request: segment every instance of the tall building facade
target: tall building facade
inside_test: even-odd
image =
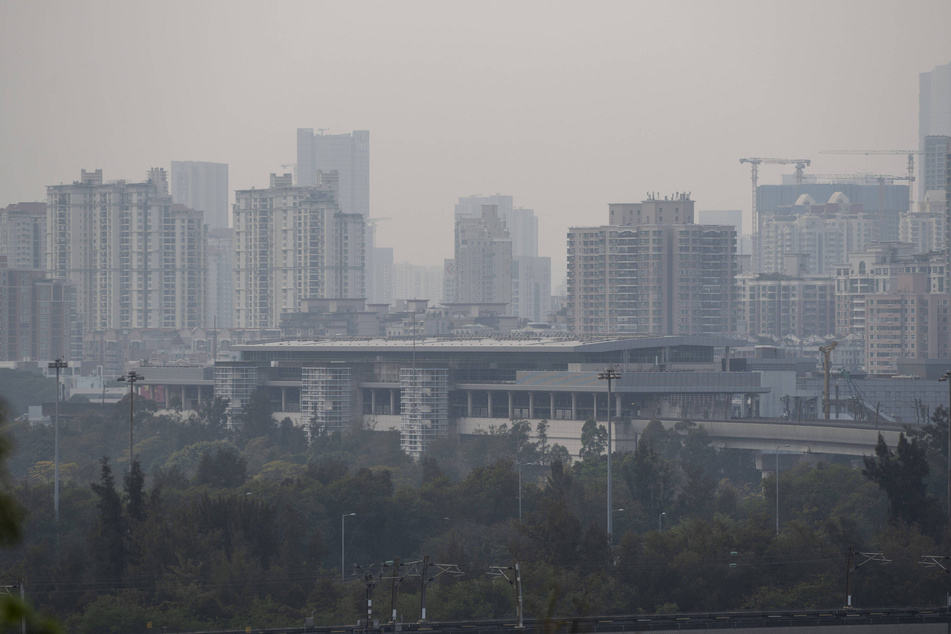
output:
[[[737,304],[738,308],[737,331],[738,336],[772,336],[779,339],[791,334],[803,338],[814,335],[825,336],[834,332],[835,324],[835,284],[831,277],[785,275],[781,274],[759,274],[745,273],[737,276]]]
[[[532,322],[541,323],[547,322],[551,307],[551,262],[549,257],[515,256],[513,260],[512,271],[512,315],[525,318]]]
[[[468,219],[477,221],[482,218],[483,208],[488,205],[496,208],[503,227],[511,243],[512,262],[512,299],[511,314],[534,321],[544,320],[550,311],[551,281],[550,258],[538,256],[538,220],[534,210],[515,206],[513,196],[497,194],[488,196],[477,195],[459,198],[454,210],[456,225]],[[455,282],[446,285],[447,293],[450,286],[455,289]]]
[[[369,130],[358,130],[348,134],[338,134],[326,135],[319,131],[316,135],[312,129],[298,128],[297,133],[297,186],[317,186],[319,181],[318,172],[328,173],[336,170],[339,178],[338,206],[343,213],[356,213],[368,217],[370,213],[370,167]]]
[[[204,326],[206,230],[202,213],[174,203],[168,191],[165,169],[151,169],[147,181],[140,183],[104,183],[102,171],[82,172],[80,180],[68,185],[48,186],[47,191],[47,268],[52,278],[69,278],[76,286],[78,312],[86,330],[138,328],[190,328]]]
[[[926,139],[930,136],[951,136],[951,61],[947,64],[937,66],[930,71],[919,73],[919,150],[926,154]],[[926,179],[922,177],[919,184],[919,200],[928,191]]]
[[[879,235],[879,221],[873,215],[865,213],[862,204],[851,203],[845,195],[839,192],[831,197],[827,203],[817,204],[809,195],[803,194],[794,206],[783,207],[768,213],[761,214],[759,247],[761,251],[760,264],[762,273],[780,273],[834,276],[836,266],[844,262],[846,255],[851,252],[864,251]],[[797,259],[802,268],[797,272],[790,271],[786,263],[789,258]]]
[[[235,301],[234,326],[241,328],[277,328],[282,312],[299,312],[306,298],[364,298],[364,271],[365,217],[359,214],[342,212],[337,203],[337,174],[318,173],[317,186],[294,186],[292,174],[271,175],[269,189],[237,190],[234,214],[235,263]]]
[[[865,216],[874,222],[873,241],[892,242],[898,239],[899,225],[901,214],[909,211],[909,185],[871,183],[860,178],[829,183],[816,183],[808,180],[800,185],[793,182],[780,185],[761,185],[757,187],[757,210],[760,220],[757,224],[761,229],[770,217],[780,217],[791,213],[795,216],[809,213],[815,205],[824,206],[836,204],[836,200],[844,198],[853,209],[860,209]],[[756,245],[753,262],[761,262],[761,246]],[[804,195],[813,202],[801,205]]]
[[[172,197],[174,202],[204,213],[205,223],[212,229],[229,228],[229,199],[228,164],[194,161],[172,161],[170,176]]]
[[[234,326],[234,231],[229,228],[208,229],[207,262],[207,290],[205,327],[210,328],[229,328]]]
[[[630,335],[733,334],[735,321],[736,231],[734,226],[693,224],[694,202],[684,193],[665,199],[651,198],[640,203],[609,205],[609,226],[568,229],[567,290],[568,327],[575,335]]]
[[[46,269],[46,230],[47,214],[46,203],[38,202],[27,202],[10,205],[0,210],[0,256],[7,257],[7,265],[13,269]]]
[[[946,198],[944,191],[932,191],[926,193],[923,201],[919,202],[916,210],[902,215],[899,230],[899,242],[912,244],[915,253],[927,253],[932,251],[945,252],[946,248],[946,229],[947,225]]]
[[[866,327],[865,344],[866,370],[872,374],[889,374],[898,371],[898,360],[946,358],[951,354],[951,335],[949,331],[949,293],[929,293],[931,284],[927,273],[902,273],[897,276],[894,292],[871,295],[866,300]]]
[[[66,360],[81,359],[82,331],[76,315],[75,286],[68,280],[46,278],[44,270],[35,268],[19,269],[8,267],[4,257],[0,255],[0,361],[19,361],[23,360],[44,361],[59,358]]]
[[[898,292],[899,277],[903,275],[920,274],[927,280],[926,293],[946,294],[946,262],[944,253],[915,254],[911,245],[902,243],[881,243],[870,246],[865,252],[849,253],[846,261],[837,267],[835,279],[836,287],[836,335],[840,337],[853,334],[865,337],[867,321],[866,308],[868,299],[873,296]]]
[[[313,129],[299,128],[297,132],[297,151],[296,184],[300,186],[318,186],[320,178],[318,172],[325,174],[336,171],[338,178],[337,203],[340,211],[346,214],[358,214],[365,218],[370,217],[370,133],[366,130],[356,130],[347,134],[326,134],[320,129],[316,135]],[[365,270],[363,286],[365,297],[372,303],[383,303],[385,294],[384,287],[385,281],[376,279],[377,268],[375,261],[378,255],[385,258],[385,254],[377,252],[374,228],[373,224],[365,227],[363,255]]]
[[[444,283],[444,276],[445,268],[438,266],[429,266],[412,264],[408,262],[402,262],[394,264],[393,271],[393,300],[428,299],[433,304],[443,303]]]
[[[509,307],[505,314],[510,314],[512,299],[512,241],[500,216],[498,206],[493,204],[482,205],[480,217],[460,216],[455,221],[455,246],[451,269],[447,271],[447,278],[451,273],[453,281],[444,294],[449,303],[486,303],[507,304]]]

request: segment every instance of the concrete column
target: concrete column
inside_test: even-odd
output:
[[[577,398],[576,393],[571,393],[571,420],[577,420],[576,402]]]
[[[555,392],[550,392],[550,417],[553,421],[555,418]]]
[[[395,391],[393,388],[389,388],[390,411],[390,415],[396,414],[395,407]]]
[[[508,417],[510,421],[513,417],[513,393],[510,391],[507,392],[508,400]]]
[[[528,396],[529,400],[529,407],[528,405],[529,413],[529,419],[534,419],[534,401],[533,396],[534,396],[533,392],[529,392]]]
[[[371,414],[376,415],[376,404],[375,391],[374,387],[369,389],[370,394],[371,410]]]
[[[621,417],[621,398],[619,394],[615,394],[615,413],[612,415],[616,418]]]
[[[183,410],[187,409],[186,398],[186,388],[183,384],[181,387],[181,398],[182,408]]]
[[[493,400],[491,391],[487,391],[487,415],[490,419],[493,414]]]
[[[472,407],[472,392],[469,390],[466,391],[467,401],[467,417],[471,418],[473,414]]]
[[[286,406],[286,390],[285,386],[280,388],[281,398],[281,409],[282,413],[287,411]]]

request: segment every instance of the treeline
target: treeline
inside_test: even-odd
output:
[[[633,452],[613,455],[613,545],[606,534],[606,432],[591,420],[582,429],[583,449],[572,463],[564,448],[548,442],[546,425],[517,420],[463,440],[446,438],[416,463],[400,452],[398,431],[366,429],[308,439],[291,421],[273,422],[266,398],[254,396],[235,432],[225,426],[224,402],[211,402],[193,417],[159,412],[145,399],[134,400],[135,462],[128,464],[129,402],[107,407],[61,429],[61,494],[59,523],[53,512],[52,429],[18,422],[6,427],[17,447],[8,461],[14,496],[26,513],[20,543],[0,552],[3,579],[24,579],[29,599],[43,613],[57,617],[70,632],[146,631],[147,624],[177,630],[299,625],[312,614],[316,624],[354,623],[365,615],[364,575],[374,574],[376,617],[389,620],[393,565],[379,567],[385,561],[412,562],[428,555],[433,563],[456,564],[465,575],[442,574],[425,590],[430,620],[513,617],[516,599],[510,585],[486,575],[491,566],[521,563],[526,611],[530,616],[568,619],[576,615],[778,608],[831,608],[844,606],[848,551],[883,553],[890,563],[869,562],[853,572],[854,604],[866,606],[943,604],[950,577],[920,564],[921,555],[948,553],[946,508],[947,424],[944,410],[893,449],[883,445],[857,469],[849,462],[799,466],[780,473],[779,535],[775,527],[775,479],[759,477],[752,452],[714,449],[704,429],[686,420],[668,428],[654,420]],[[394,604],[401,620],[418,620],[420,615],[420,579],[403,566]]]

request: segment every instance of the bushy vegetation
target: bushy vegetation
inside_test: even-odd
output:
[[[235,432],[225,425],[223,403],[215,401],[193,416],[157,411],[146,399],[135,400],[135,462],[128,464],[128,400],[88,416],[61,429],[61,518],[57,525],[53,511],[52,429],[19,422],[6,427],[17,448],[7,460],[13,478],[6,490],[26,512],[21,539],[0,552],[0,568],[5,578],[24,578],[33,604],[77,632],[144,630],[145,624],[179,630],[298,625],[313,614],[316,624],[354,623],[364,615],[364,575],[388,561],[412,562],[428,555],[432,562],[458,565],[464,576],[442,575],[426,589],[429,619],[511,618],[516,602],[511,587],[484,574],[492,566],[520,562],[527,615],[536,617],[674,611],[842,607],[849,549],[884,552],[891,564],[862,566],[853,577],[853,594],[856,605],[923,605],[943,602],[948,578],[918,564],[921,555],[947,552],[949,543],[936,470],[947,467],[945,412],[892,449],[882,443],[860,470],[847,463],[801,465],[780,473],[781,534],[774,532],[775,479],[761,479],[751,452],[714,449],[703,428],[685,420],[670,428],[652,421],[633,452],[613,456],[614,544],[606,535],[606,456],[602,430],[593,422],[585,425],[582,455],[571,462],[564,448],[548,442],[546,425],[515,421],[462,440],[447,437],[416,463],[400,452],[398,431],[362,429],[308,439],[291,421],[273,422],[265,399],[253,398]],[[420,579],[409,575],[398,584],[395,606],[402,620],[419,619]],[[391,583],[377,579],[376,616],[388,620]],[[341,583],[340,555],[343,537],[346,563]]]

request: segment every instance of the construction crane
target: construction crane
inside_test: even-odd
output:
[[[752,193],[752,221],[751,232],[755,239],[758,234],[757,194],[758,174],[758,166],[761,164],[794,164],[796,168],[796,174],[797,186],[802,184],[804,168],[811,164],[811,159],[805,159],[765,158],[757,157],[751,158],[743,158],[739,159],[740,164],[749,163],[751,167]]]
[[[830,420],[830,373],[831,353],[837,346],[837,341],[832,341],[831,343],[818,348],[823,356],[824,382],[824,416],[825,420]]]
[[[909,210],[911,210],[914,202],[914,196],[911,185],[914,181],[915,165],[915,156],[923,153],[919,150],[822,150],[819,154],[844,155],[907,155],[907,179],[909,183]]]

